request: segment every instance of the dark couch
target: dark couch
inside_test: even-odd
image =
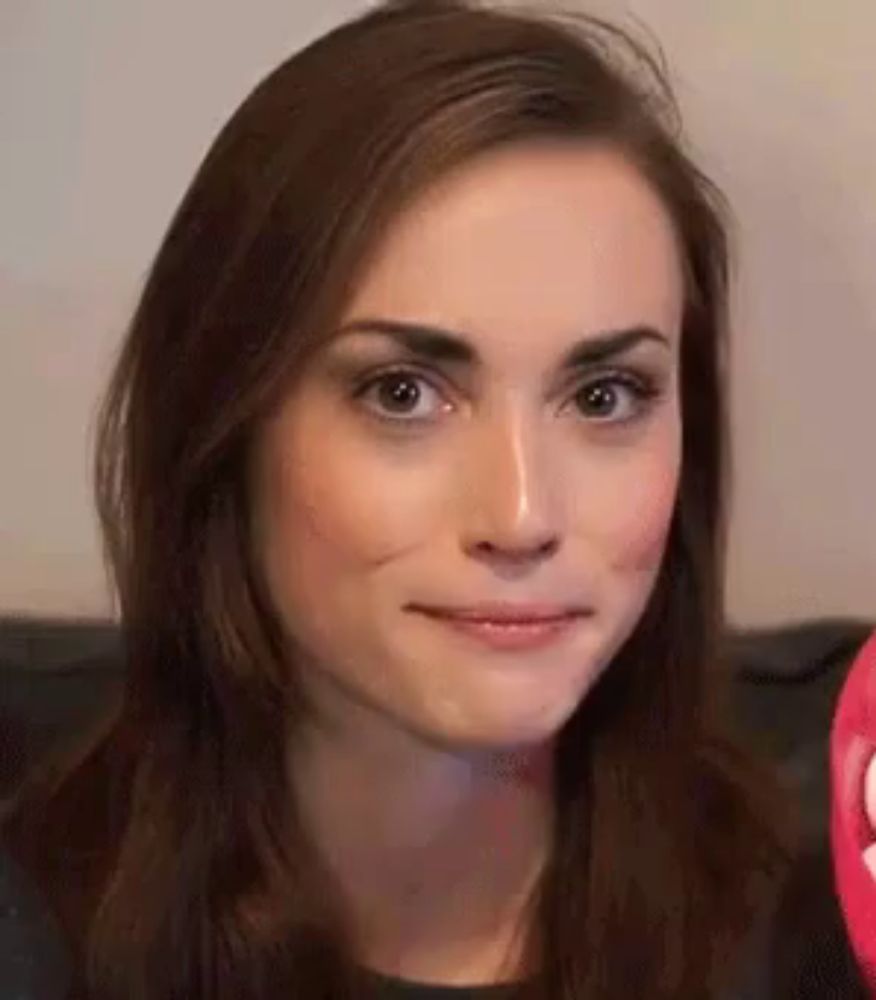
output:
[[[751,984],[751,997],[782,996],[799,1000],[863,996],[845,940],[840,914],[833,895],[827,824],[829,800],[828,737],[835,701],[853,657],[876,626],[876,622],[843,618],[827,618],[766,628],[730,629],[725,640],[733,681],[733,704],[744,732],[773,758],[782,777],[802,805],[803,833],[800,858],[779,905],[783,930],[769,946],[788,951],[780,960],[782,984]],[[117,630],[109,623],[0,618],[0,803],[11,794],[29,768],[47,754],[70,745],[108,702],[120,693],[124,675]],[[25,1000],[58,999],[64,959],[51,932],[51,921],[22,872],[0,853],[0,996]]]

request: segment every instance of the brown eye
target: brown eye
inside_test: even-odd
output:
[[[647,413],[649,402],[660,393],[652,381],[621,373],[609,376],[605,376],[586,384],[579,389],[574,398],[577,406],[584,416],[599,423],[627,423]],[[619,407],[623,410],[623,402],[626,398],[626,415],[617,416],[613,415]]]
[[[590,412],[599,415],[611,411],[616,395],[614,390],[607,388],[606,383],[597,383],[580,390],[579,397],[583,403],[582,409],[590,408]]]
[[[420,392],[416,381],[406,376],[392,376],[383,379],[378,388],[377,397],[381,405],[393,411],[401,410],[405,412],[419,400]]]
[[[367,408],[382,419],[400,422],[416,422],[429,419],[437,406],[442,407],[439,393],[422,375],[406,370],[395,370],[379,374],[365,382],[355,393],[355,398],[367,401]]]

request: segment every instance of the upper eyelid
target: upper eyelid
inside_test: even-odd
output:
[[[663,376],[646,366],[629,363],[603,361],[576,372],[570,373],[563,381],[562,391],[568,391],[570,387],[612,377],[626,378],[659,386],[669,376]],[[356,379],[357,387],[363,388],[384,377],[394,374],[411,374],[431,383],[436,380],[440,383],[452,383],[452,379],[440,371],[415,361],[389,361],[382,365],[378,364]]]

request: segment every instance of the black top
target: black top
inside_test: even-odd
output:
[[[377,984],[377,994],[381,1000],[506,1000],[512,993],[515,984],[474,985],[470,986],[454,986],[423,983],[391,976],[368,969],[369,975]]]
[[[868,995],[849,945],[833,884],[828,844],[823,844],[820,850],[800,858],[778,901],[777,913],[767,906],[761,926],[753,927],[737,980],[736,976],[720,1000],[854,1000],[867,1000]],[[0,849],[0,1000],[63,1000],[71,973],[70,961],[58,927],[40,891],[7,852]],[[450,986],[415,982],[367,970],[376,983],[379,1000],[507,1000],[513,991],[513,984]]]

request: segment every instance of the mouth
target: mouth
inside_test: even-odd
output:
[[[419,605],[412,605],[411,609],[431,617],[462,622],[512,626],[516,625],[521,626],[561,622],[589,614],[588,609],[576,606],[537,604],[482,603],[471,607],[442,607]]]
[[[410,608],[444,625],[449,626],[454,632],[495,650],[512,651],[533,650],[556,642],[574,631],[579,620],[592,614],[587,609],[538,605],[481,605],[474,608],[438,608],[418,606]]]

